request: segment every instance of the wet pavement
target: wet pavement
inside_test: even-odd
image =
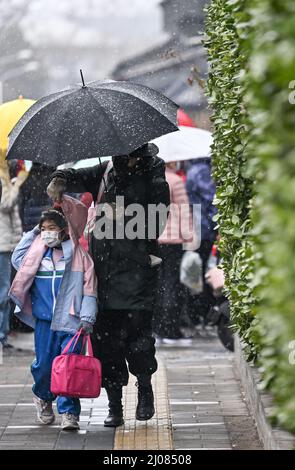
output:
[[[3,357],[3,363],[0,367],[0,450],[9,449],[90,449],[94,450],[123,449],[174,450],[183,449],[190,450],[239,449],[248,450],[261,448],[254,422],[249,413],[239,382],[234,373],[233,362],[233,354],[224,349],[216,336],[211,333],[195,338],[190,346],[160,345],[157,350],[159,368],[153,379],[156,401],[156,414],[152,419],[146,422],[135,421],[136,394],[135,379],[131,378],[129,385],[124,391],[125,424],[116,430],[103,427],[103,421],[107,413],[107,399],[103,389],[100,397],[94,400],[82,400],[82,411],[80,419],[80,428],[78,432],[61,431],[59,416],[52,426],[44,426],[36,422],[36,414],[32,401],[30,365],[34,357],[32,350],[32,334],[20,333],[9,341],[26,352]]]

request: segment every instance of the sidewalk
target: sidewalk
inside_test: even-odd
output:
[[[34,357],[33,350],[33,334],[23,333],[9,339],[10,344],[26,349],[25,355],[5,356],[3,360],[3,365],[0,365],[0,451],[6,449],[20,449],[73,450],[86,449],[105,450],[113,448],[115,429],[103,427],[103,422],[105,418],[107,406],[107,398],[103,389],[100,398],[93,400],[81,400],[82,410],[80,418],[80,430],[76,432],[69,432],[61,431],[59,425],[61,420],[56,412],[57,418],[53,426],[43,426],[37,422],[35,408],[32,402],[32,377],[30,373],[30,365]],[[56,404],[53,409],[56,411]]]
[[[133,377],[124,392],[125,414],[125,425],[116,430],[103,427],[103,421],[107,413],[107,400],[104,390],[99,398],[94,400],[82,400],[80,431],[74,433],[61,431],[58,425],[60,421],[59,416],[53,426],[45,427],[37,423],[31,393],[32,380],[29,368],[34,356],[29,351],[24,355],[19,355],[4,357],[4,363],[0,367],[0,449],[104,449],[159,449],[163,450],[176,449],[229,449],[261,449],[253,421],[248,412],[239,383],[234,376],[233,367],[233,355],[225,350],[215,336],[207,338],[196,338],[191,347],[181,347],[161,346],[158,350],[159,369],[153,378],[156,401],[156,413],[153,419],[146,422],[135,421],[136,391]],[[11,340],[14,345],[28,349],[32,348],[32,334],[20,334]]]
[[[242,450],[261,449],[255,426],[252,418],[249,414],[240,385],[234,374],[233,363],[233,354],[227,351],[215,336],[195,339],[192,347],[175,349],[162,348],[160,352],[166,367],[174,449],[201,450],[212,449]]]

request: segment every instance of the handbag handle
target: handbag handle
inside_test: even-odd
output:
[[[63,355],[68,353],[74,341],[75,341],[73,348],[74,350],[80,337],[82,333],[82,327],[79,331],[78,330],[74,336],[73,336],[64,349],[61,354]],[[82,352],[87,342],[88,356],[93,357],[93,350],[90,335],[83,335],[83,340],[81,350]]]
[[[87,346],[87,350],[85,352],[87,351],[87,354],[84,354],[90,357],[93,357],[93,350],[91,341],[90,336],[90,335],[85,336],[84,334],[83,342],[81,350],[81,354],[84,349],[86,345]]]

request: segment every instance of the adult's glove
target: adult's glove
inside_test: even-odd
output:
[[[61,202],[61,201],[63,194],[66,190],[66,180],[60,177],[56,177],[52,179],[47,188],[47,193],[50,198],[57,202]]]
[[[81,328],[82,330],[82,334],[87,335],[91,334],[93,331],[93,325],[90,323],[86,321],[81,321],[77,328],[77,330],[78,332]]]

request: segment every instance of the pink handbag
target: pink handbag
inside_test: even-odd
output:
[[[81,328],[69,342],[61,354],[55,358],[52,365],[51,380],[51,392],[55,395],[62,396],[66,396],[74,398],[95,398],[100,395],[101,387],[101,366],[100,361],[93,356],[93,351],[89,334],[83,337],[82,350],[83,351],[87,342],[88,355],[74,353],[68,352],[75,340],[74,349],[82,332]]]

